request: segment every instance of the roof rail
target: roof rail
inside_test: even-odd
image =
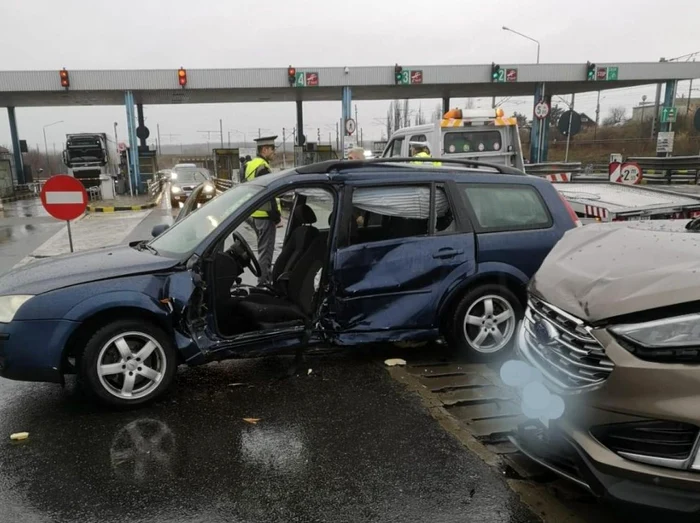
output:
[[[464,167],[479,168],[490,168],[501,174],[516,175],[525,176],[525,173],[513,167],[474,160],[462,159],[449,159],[442,157],[438,158],[426,157],[391,157],[387,158],[380,158],[361,160],[332,160],[299,167],[295,170],[300,174],[325,174],[340,169],[354,169],[368,166],[386,164],[393,167],[403,167],[399,164],[406,163],[426,163],[430,167],[439,168],[431,164],[437,160],[443,164],[452,164]]]

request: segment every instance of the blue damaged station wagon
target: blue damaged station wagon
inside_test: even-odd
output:
[[[351,346],[368,343],[447,339],[451,346],[483,361],[510,349],[526,298],[525,286],[556,242],[577,223],[576,216],[548,181],[528,176],[513,168],[461,160],[443,161],[443,167],[415,164],[415,159],[395,158],[363,161],[332,161],[266,175],[236,186],[192,212],[150,240],[46,259],[0,276],[0,376],[11,379],[62,383],[65,374],[77,373],[82,385],[102,402],[114,405],[137,405],[157,398],[171,386],[178,365],[200,365],[211,361],[297,351],[315,345]],[[272,197],[284,198],[292,205],[269,285],[253,286],[243,283],[261,272],[254,249],[246,239],[246,218]]]

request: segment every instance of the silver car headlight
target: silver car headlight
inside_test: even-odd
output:
[[[0,323],[10,323],[21,306],[27,301],[33,297],[32,295],[16,295],[12,296],[0,296]]]
[[[641,358],[646,360],[676,362],[700,361],[700,314],[689,314],[640,323],[617,325],[608,330],[622,339],[624,348]]]
[[[179,193],[183,190],[180,187],[176,186],[172,186],[171,188],[171,192],[174,193]]]
[[[214,192],[215,189],[214,186],[210,185],[206,185],[203,189],[204,192],[206,193],[210,193]]]

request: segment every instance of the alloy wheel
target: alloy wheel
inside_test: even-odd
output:
[[[165,352],[160,343],[154,337],[142,332],[132,331],[117,335],[103,345],[97,359],[97,373],[100,383],[107,392],[119,398],[127,400],[135,400],[148,395],[156,389],[162,380],[165,374],[167,363]]]
[[[471,347],[479,353],[488,354],[497,352],[504,348],[510,342],[515,331],[516,321],[515,311],[508,300],[498,295],[485,295],[474,301],[468,309],[463,322],[463,330],[465,338]]]

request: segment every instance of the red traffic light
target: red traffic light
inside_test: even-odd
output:
[[[295,82],[296,76],[296,69],[290,65],[288,68],[288,79],[290,86],[293,86]]]
[[[187,74],[185,69],[181,67],[178,71],[178,80],[179,84],[181,87],[185,87],[187,83]]]
[[[60,82],[62,87],[67,88],[70,86],[69,76],[68,72],[65,68],[59,71],[60,78]]]

